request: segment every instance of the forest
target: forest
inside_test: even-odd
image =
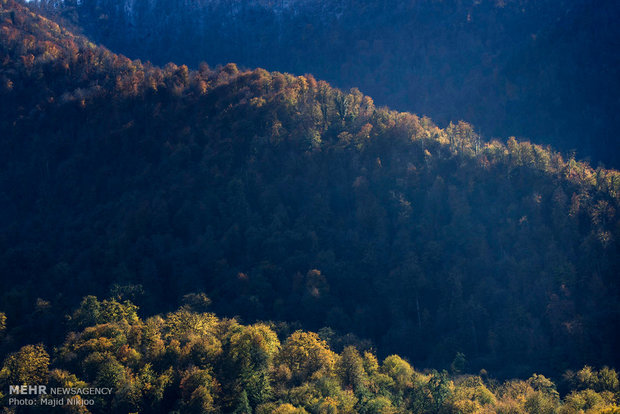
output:
[[[479,0],[411,0],[392,2],[381,0],[235,0],[191,0],[180,2],[165,0],[33,0],[41,10],[118,53],[162,65],[172,61],[197,69],[202,60],[212,65],[234,62],[241,67],[262,68],[301,75],[309,73],[342,89],[357,87],[379,104],[428,116],[442,127],[467,119],[486,138],[525,137],[540,145],[551,145],[565,153],[575,151],[579,159],[589,158],[594,166],[620,167],[620,143],[617,132],[620,96],[620,3],[615,0]]]
[[[211,67],[204,63],[193,69],[170,62],[162,67],[121,56],[78,35],[15,0],[0,0],[0,361],[0,392],[6,400],[9,384],[31,383],[112,386],[115,394],[98,402],[91,412],[299,412],[326,413],[467,412],[544,413],[617,412],[620,337],[620,245],[620,173],[522,139],[484,139],[471,124],[459,120],[441,128],[426,117],[380,107],[357,89],[339,90],[313,76],[243,69],[232,63]]]
[[[52,395],[37,396],[38,405],[29,408],[31,413],[127,413],[134,412],[165,413],[212,413],[257,414],[358,413],[370,414],[425,413],[532,413],[540,414],[617,413],[620,388],[617,371],[606,367],[596,370],[586,366],[575,372],[565,371],[559,386],[543,375],[535,374],[524,380],[497,381],[482,370],[479,375],[463,374],[464,360],[462,354],[457,355],[449,370],[420,372],[398,355],[389,355],[380,361],[372,351],[362,351],[352,344],[335,353],[331,339],[317,333],[291,329],[286,324],[260,323],[244,325],[233,319],[220,318],[204,310],[210,301],[205,295],[186,295],[183,306],[172,312],[143,319],[138,316],[137,307],[130,302],[87,296],[69,318],[69,326],[73,330],[51,356],[42,344],[27,345],[7,356],[0,371],[0,385],[5,389],[7,384],[46,384],[50,387],[72,387],[80,389],[90,386],[114,389],[113,395],[66,397],[76,402],[71,405],[51,408],[41,401],[54,399]],[[10,396],[0,394],[0,402]]]

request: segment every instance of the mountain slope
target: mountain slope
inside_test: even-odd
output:
[[[356,90],[342,92],[310,76],[299,77],[261,70],[241,71],[233,64],[212,71],[206,65],[196,72],[170,63],[162,69],[118,56],[68,32],[11,0],[2,0],[1,34],[2,90],[0,101],[0,196],[3,200],[0,222],[0,272],[5,289],[0,296],[0,306],[12,324],[7,350],[21,343],[62,339],[54,323],[85,294],[113,295],[134,300],[149,314],[173,309],[184,294],[203,290],[220,314],[247,319],[300,321],[308,330],[326,327],[372,339],[384,353],[399,352],[418,364],[433,366],[447,365],[459,351],[467,355],[472,369],[491,368],[498,375],[529,375],[532,371],[556,373],[588,363],[618,365],[619,287],[618,222],[619,172],[592,167],[528,142],[483,142],[467,123],[440,129],[428,119],[375,107],[371,99]]]
[[[581,0],[456,0],[442,1],[420,0],[390,4],[383,1],[332,0],[319,2],[296,0],[275,2],[248,0],[231,2],[210,0],[173,3],[167,1],[97,0],[50,2],[42,0],[38,4],[51,15],[64,17],[96,41],[126,55],[163,65],[169,61],[182,62],[195,67],[203,60],[212,65],[233,62],[249,67],[258,67],[300,74],[311,73],[342,88],[356,87],[371,95],[379,104],[428,115],[443,125],[461,119],[471,122],[487,137],[512,135],[528,137],[541,144],[551,144],[565,152],[576,150],[579,158],[591,158],[596,166],[599,162],[619,167],[620,142],[617,137],[620,89],[620,51],[616,21],[620,18],[620,6],[612,0],[597,3]]]

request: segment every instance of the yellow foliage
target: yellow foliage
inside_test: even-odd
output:
[[[272,411],[273,414],[307,414],[306,410],[302,408],[297,408],[294,406],[290,404],[286,403],[279,406]]]
[[[41,385],[47,382],[50,359],[49,355],[41,344],[35,345],[27,345],[23,347],[17,352],[9,355],[6,359],[3,367],[0,373],[0,380],[4,380],[11,385]]]
[[[202,335],[214,334],[218,320],[213,313],[204,313],[198,314],[182,308],[175,312],[168,314],[163,329],[165,338],[180,338],[184,336],[195,334]]]
[[[295,331],[286,341],[278,357],[278,361],[285,364],[290,368],[294,378],[301,380],[306,379],[319,370],[326,372],[333,372],[337,355],[330,350],[324,340],[320,339],[316,333],[310,332]]]

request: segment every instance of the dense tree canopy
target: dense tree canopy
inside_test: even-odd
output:
[[[357,87],[383,105],[424,114],[443,125],[461,118],[471,122],[487,137],[515,135],[528,137],[540,144],[550,144],[565,151],[577,150],[579,158],[591,157],[595,165],[601,162],[618,168],[620,164],[620,143],[617,132],[620,90],[620,50],[618,46],[620,6],[616,0],[469,0],[414,0],[394,2],[379,0],[268,1],[264,0],[195,0],[177,3],[166,0],[36,0],[44,11],[74,25],[96,41],[126,55],[163,65],[170,61],[185,63],[197,67],[202,60],[212,65],[233,62],[252,68],[257,67],[300,74],[311,73],[342,88]]]
[[[454,368],[454,372],[478,372],[482,367],[496,376],[556,375],[585,365],[618,367],[620,315],[619,220],[620,172],[596,167],[526,141],[484,141],[467,122],[452,123],[442,130],[426,118],[376,107],[371,98],[354,89],[341,91],[310,75],[298,76],[262,70],[240,70],[236,65],[192,70],[172,63],[160,68],[114,54],[79,37],[12,0],[0,0],[0,272],[0,309],[7,317],[1,345],[5,356],[33,343],[60,344],[65,340],[63,325],[95,340],[70,342],[71,370],[80,381],[125,385],[127,408],[141,399],[131,382],[151,375],[140,357],[144,353],[129,342],[117,359],[103,358],[111,345],[101,339],[140,323],[133,302],[149,315],[171,312],[165,319],[154,317],[144,328],[152,358],[201,360],[168,380],[163,362],[149,392],[164,394],[166,381],[178,381],[180,401],[187,410],[263,404],[281,387],[294,387],[302,400],[343,407],[353,401],[346,389],[325,402],[303,384],[340,373],[354,390],[375,392],[368,376],[375,369],[372,354],[357,355],[346,346],[363,343],[362,352],[376,346],[379,359],[397,353],[419,367]],[[416,385],[403,359],[394,358],[376,372],[395,396]],[[198,317],[210,300],[194,292],[206,292],[218,314],[246,321],[248,326],[231,328],[224,341],[214,317]],[[436,408],[447,398],[448,380],[438,374],[428,379]],[[206,363],[224,352],[235,380],[212,373]],[[276,340],[260,320],[289,321],[287,336]],[[398,401],[374,393],[369,408],[386,411]],[[76,313],[69,311],[88,294],[114,298],[100,302],[88,297]],[[544,393],[533,388],[532,404],[548,404]],[[294,410],[304,405],[293,400],[277,410]],[[275,367],[279,383],[272,383],[268,367]],[[296,329],[325,332],[324,338]],[[347,353],[345,366],[336,354]]]
[[[534,374],[528,379],[499,382],[484,375],[450,375],[446,372],[419,372],[398,355],[390,355],[380,363],[374,354],[366,351],[363,356],[355,346],[349,346],[338,355],[316,333],[297,331],[285,338],[281,331],[282,348],[275,327],[264,324],[241,325],[233,319],[220,319],[209,313],[198,313],[182,308],[175,312],[145,319],[131,317],[103,319],[100,323],[68,334],[63,344],[50,356],[42,346],[26,345],[6,358],[0,372],[0,385],[4,391],[8,384],[46,384],[51,387],[111,387],[114,393],[93,398],[86,396],[70,396],[71,401],[94,400],[93,404],[57,407],[55,412],[89,413],[166,412],[202,413],[407,413],[563,413],[617,413],[620,394],[617,372],[606,367],[597,370],[587,366],[576,372],[567,372],[559,383],[565,388],[561,399],[555,383],[542,375]],[[177,324],[179,312],[204,328],[198,336],[179,331],[170,332],[167,327]],[[76,313],[88,313],[93,305],[106,307],[93,296],[84,299]],[[110,299],[106,302],[130,315],[134,313],[135,306]],[[39,405],[29,412],[51,412],[49,407]],[[257,363],[246,364],[254,354],[257,350]],[[6,405],[8,396],[0,394],[0,402]],[[212,344],[209,351],[204,348],[205,343]],[[55,398],[45,394],[37,398]]]

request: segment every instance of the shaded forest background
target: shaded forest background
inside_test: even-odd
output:
[[[616,24],[620,17],[620,5],[614,0],[592,2],[587,0],[422,0],[398,2],[347,0],[310,1],[298,0],[190,1],[186,2],[125,0],[39,0],[42,9],[118,53],[163,65],[170,61],[196,68],[203,61],[213,66],[233,62],[243,66],[299,74],[310,73],[341,88],[357,87],[379,104],[428,116],[444,128],[451,121],[465,120],[472,123],[486,138],[514,136],[526,137],[539,144],[550,144],[566,153],[575,150],[579,159],[589,159],[595,165],[620,166],[620,142],[617,131],[620,96],[620,30]]]

